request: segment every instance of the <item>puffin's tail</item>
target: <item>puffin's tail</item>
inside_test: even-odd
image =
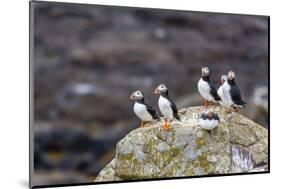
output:
[[[247,106],[245,106],[247,103],[241,100],[241,104],[240,102],[239,107],[245,108]]]
[[[215,99],[215,101],[221,101],[221,99],[219,95],[218,94],[214,97]]]
[[[153,119],[159,121],[160,121],[160,116],[155,112],[154,116],[153,114]]]
[[[243,108],[247,107],[245,106],[247,103],[241,100],[242,101],[237,102],[234,107],[235,108]]]
[[[160,117],[161,116],[156,115],[158,116],[155,118],[158,122],[159,121],[161,120]]]
[[[181,122],[181,120],[179,114],[176,114],[175,117],[177,120]]]

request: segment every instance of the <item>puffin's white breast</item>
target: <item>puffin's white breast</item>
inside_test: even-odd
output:
[[[233,103],[232,98],[230,92],[231,87],[227,82],[227,80],[223,85],[223,92],[225,100],[230,107]]]
[[[172,110],[170,101],[160,95],[158,102],[158,105],[160,110],[164,117],[170,120],[173,120],[173,112]]]
[[[152,121],[153,119],[153,118],[147,110],[146,106],[143,104],[141,104],[137,102],[135,102],[134,107],[134,111],[137,116],[143,121]]]
[[[210,120],[206,119],[204,121],[201,117],[199,120],[199,124],[201,128],[208,130],[211,130],[218,126],[219,122],[219,121],[214,119]]]
[[[205,81],[201,78],[198,82],[198,90],[201,96],[205,99],[209,101],[215,101],[215,100],[211,94],[210,93],[211,90],[209,85],[208,82]]]
[[[223,90],[224,86],[225,85],[221,85],[218,90],[217,92],[221,99],[221,101],[219,101],[220,105],[224,107],[229,108],[230,106],[228,103],[227,99],[224,93],[224,88]]]

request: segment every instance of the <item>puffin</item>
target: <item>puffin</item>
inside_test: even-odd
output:
[[[237,108],[245,108],[245,106],[246,102],[242,100],[241,95],[240,89],[239,88],[236,84],[235,79],[235,72],[233,71],[229,71],[228,73],[227,80],[223,85],[223,92],[226,98],[227,102],[230,106],[230,108],[236,109],[234,110],[237,111]]]
[[[221,101],[221,99],[217,93],[217,91],[213,85],[211,84],[209,76],[209,68],[207,67],[202,67],[201,72],[202,76],[198,82],[198,90],[201,96],[205,99],[204,103],[204,107],[208,107],[209,105],[209,101],[216,102]]]
[[[135,100],[134,107],[134,112],[141,120],[141,126],[139,127],[143,128],[146,122],[150,122],[155,120],[159,120],[159,118],[156,112],[152,107],[145,103],[144,99],[144,95],[139,89],[131,94],[129,98],[132,100]]]
[[[164,123],[163,127],[165,131],[168,131],[170,127],[171,123],[174,119],[174,118],[180,121],[180,116],[179,118],[178,110],[175,104],[169,96],[167,87],[165,84],[161,84],[157,86],[154,92],[156,94],[160,94],[160,96],[158,102],[158,106],[161,113],[163,114],[165,122]]]
[[[222,75],[221,78],[221,86],[218,88],[217,93],[221,99],[221,101],[219,101],[219,102],[222,107],[228,108],[230,107],[227,101],[227,99],[225,95],[223,90],[224,86],[223,84],[227,81],[227,75]]]
[[[203,112],[200,117],[198,123],[199,121],[199,126],[204,129],[208,131],[210,131],[218,126],[220,122],[220,120],[219,116],[215,113],[212,112],[206,108],[203,111]]]

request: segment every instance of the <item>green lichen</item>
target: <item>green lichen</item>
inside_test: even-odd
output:
[[[155,139],[146,140],[149,141],[145,143],[143,147],[144,152],[148,153],[152,153],[155,152],[156,148],[156,147],[160,142],[159,140]]]
[[[160,161],[159,163],[160,158],[157,152],[156,148],[157,146],[160,142],[159,140],[149,140],[149,142],[144,144],[143,149],[144,152],[148,154],[156,154],[152,156],[150,156],[150,161],[154,162],[152,163],[158,166],[160,165]]]
[[[198,156],[198,157],[194,163],[194,167],[201,167],[205,170],[204,171],[208,173],[209,171],[210,173],[210,164],[207,159],[208,154],[206,153],[202,153],[202,155]]]
[[[163,166],[165,167],[167,165],[175,158],[181,153],[181,150],[176,148],[171,148],[170,146],[170,149],[162,153]]]
[[[203,146],[205,143],[204,139],[202,138],[197,138],[196,141],[196,143],[199,148]]]
[[[126,160],[130,161],[134,158],[135,158],[133,153],[127,154],[122,154],[118,153],[117,155],[117,159]]]
[[[120,177],[129,179],[140,178],[140,173],[143,173],[143,165],[138,161],[134,155],[135,154],[129,154],[127,155],[120,155],[119,157],[122,162],[126,162],[127,163],[118,164],[117,171],[118,169],[118,174]],[[132,168],[133,166],[133,170]]]
[[[185,176],[190,176],[194,175],[192,169],[191,171],[190,167],[186,166],[184,172]]]
[[[168,167],[162,169],[164,170],[160,173],[163,175],[167,176],[171,176],[175,175],[178,168],[176,165],[172,167]]]

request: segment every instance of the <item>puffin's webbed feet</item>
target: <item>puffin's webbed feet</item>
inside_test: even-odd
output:
[[[165,118],[164,127],[163,125],[164,131],[168,131],[170,127],[170,122],[169,124]]]
[[[209,104],[208,100],[205,100],[203,106],[204,104],[205,109],[206,108],[210,105]]]

